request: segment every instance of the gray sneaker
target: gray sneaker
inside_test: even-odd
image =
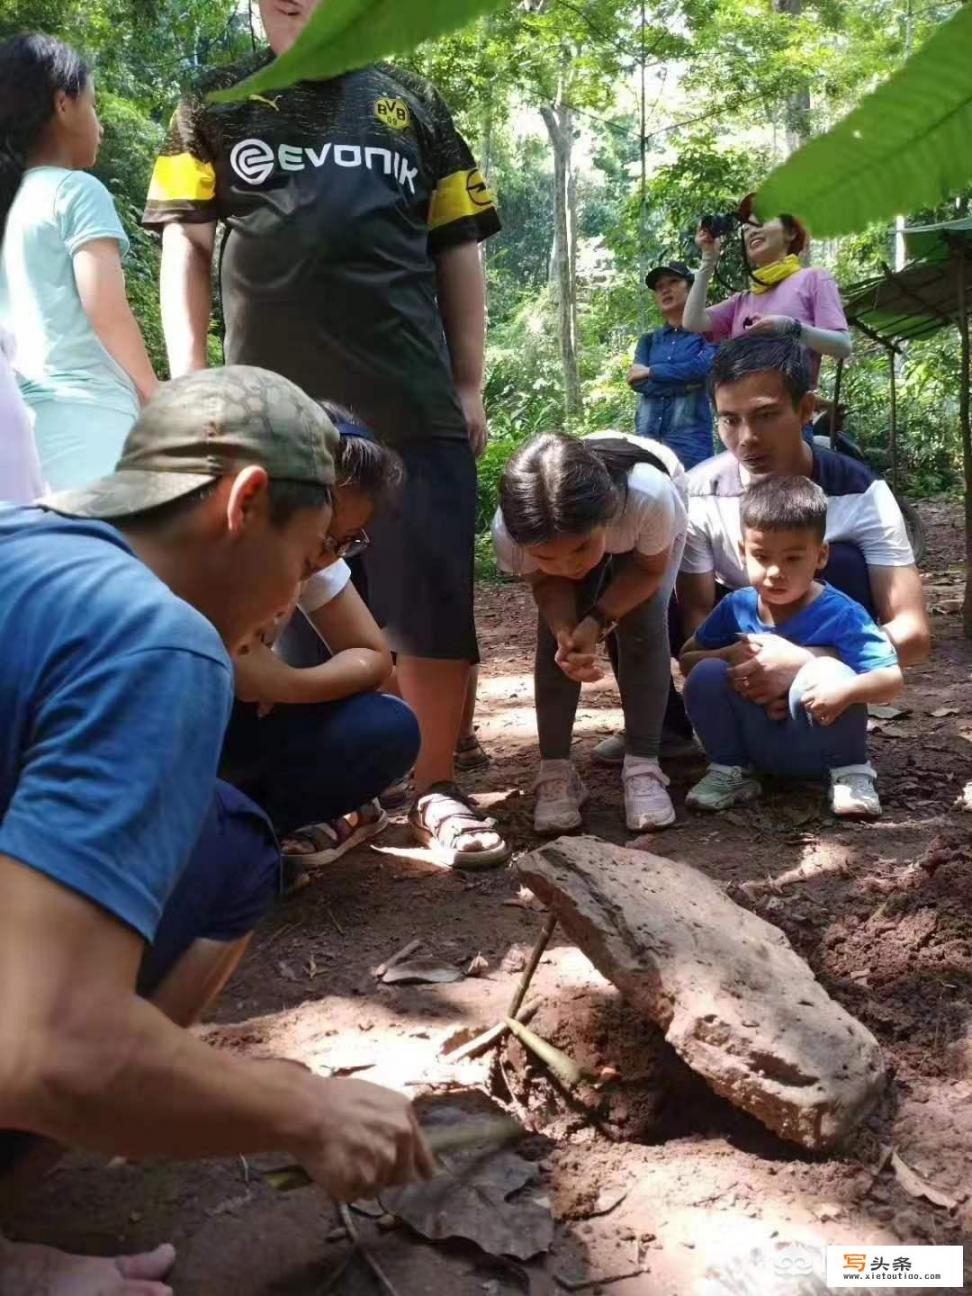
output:
[[[873,772],[867,773],[857,769],[831,770],[831,809],[836,816],[870,818],[880,817],[882,810],[878,794],[875,785]]]
[[[674,760],[694,757],[701,753],[701,748],[694,736],[690,734],[686,735],[668,730],[663,730],[659,746],[659,758],[665,760]],[[595,761],[602,764],[617,766],[622,765],[625,757],[625,739],[623,731],[602,740],[594,747],[592,754]]]
[[[762,787],[750,769],[710,764],[706,775],[687,792],[685,804],[688,808],[712,812],[722,811],[756,799],[761,795]]]
[[[595,761],[602,764],[617,766],[622,765],[625,757],[625,740],[623,731],[605,738],[594,746],[592,754]]]

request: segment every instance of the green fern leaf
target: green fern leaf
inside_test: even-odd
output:
[[[757,193],[756,209],[763,218],[785,211],[799,216],[819,236],[833,236],[861,230],[874,221],[891,218],[897,213],[934,206],[963,187],[972,176],[972,4],[967,4],[937,30],[903,67],[825,134],[810,141],[771,174]]]
[[[425,41],[466,25],[488,10],[497,7],[501,0],[322,0],[294,45],[264,68],[230,88],[212,93],[209,97],[213,102],[229,102],[287,87],[301,80],[325,80],[376,61],[394,53],[405,53]]]

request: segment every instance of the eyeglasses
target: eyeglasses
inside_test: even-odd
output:
[[[323,543],[323,550],[337,559],[355,557],[367,549],[370,544],[370,538],[364,530],[360,530],[343,539],[337,539],[329,534],[325,537]]]

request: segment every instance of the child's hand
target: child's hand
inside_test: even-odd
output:
[[[268,713],[274,703],[280,700],[277,686],[282,662],[264,643],[258,641],[238,652],[234,658],[235,693],[238,700],[258,704],[258,713],[261,717]]]
[[[599,628],[596,623],[585,620],[571,630],[562,630],[557,633],[557,649],[555,660],[560,669],[572,680],[579,683],[596,682],[603,677],[603,673],[596,663],[596,651]]]
[[[812,681],[803,689],[802,704],[815,723],[825,726],[832,724],[846,709],[850,702],[846,683],[837,683],[827,680]]]
[[[775,721],[781,722],[787,719],[789,715],[789,703],[787,694],[767,702],[764,709],[769,718]]]

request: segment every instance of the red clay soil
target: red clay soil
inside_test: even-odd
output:
[[[699,759],[670,766],[678,823],[656,839],[655,850],[699,867],[784,931],[832,994],[877,1034],[895,1074],[885,1105],[838,1156],[812,1157],[779,1140],[714,1097],[629,1016],[585,958],[556,934],[530,989],[544,1004],[536,1021],[583,1064],[633,1081],[607,1119],[593,1121],[556,1098],[513,1047],[496,1057],[450,1065],[445,1048],[502,1018],[543,918],[508,871],[462,877],[437,868],[396,823],[375,849],[358,850],[277,911],[259,935],[206,1033],[220,1047],[247,1054],[288,1054],[324,1073],[347,1070],[421,1095],[479,1086],[548,1134],[525,1143],[524,1154],[538,1160],[559,1222],[555,1249],[545,1268],[528,1275],[459,1247],[422,1245],[400,1228],[381,1234],[376,1245],[399,1296],[486,1296],[557,1291],[553,1276],[610,1278],[643,1269],[603,1289],[615,1296],[681,1296],[695,1292],[775,1293],[774,1261],[800,1247],[813,1254],[825,1243],[958,1243],[972,1222],[972,816],[952,808],[972,769],[972,646],[960,637],[962,522],[954,506],[923,505],[932,546],[924,577],[934,618],[935,650],[932,662],[909,672],[903,715],[875,722],[873,748],[886,815],[876,824],[834,822],[821,787],[773,788],[759,805],[716,818],[691,817],[681,808],[685,790],[702,772]],[[111,1168],[95,1157],[68,1159],[9,1223],[11,1234],[90,1252],[146,1247],[170,1238],[179,1250],[174,1289],[182,1296],[322,1293],[348,1245],[335,1231],[335,1208],[313,1189],[278,1195],[256,1173],[279,1158]],[[524,589],[507,584],[482,587],[479,608],[483,662],[479,732],[495,763],[468,786],[500,819],[520,854],[532,846],[530,782],[535,766],[531,673],[534,616]],[[591,765],[590,748],[620,723],[616,696],[607,682],[583,692],[575,754],[591,790],[586,830],[624,843],[619,774]],[[421,954],[465,968],[477,954],[489,963],[482,975],[443,985],[380,986],[371,969],[413,938],[422,940]],[[891,1146],[946,1205],[911,1195],[888,1159]],[[351,1269],[331,1291],[368,1294],[378,1290],[367,1276]],[[707,1271],[723,1275],[714,1287],[702,1282]]]

